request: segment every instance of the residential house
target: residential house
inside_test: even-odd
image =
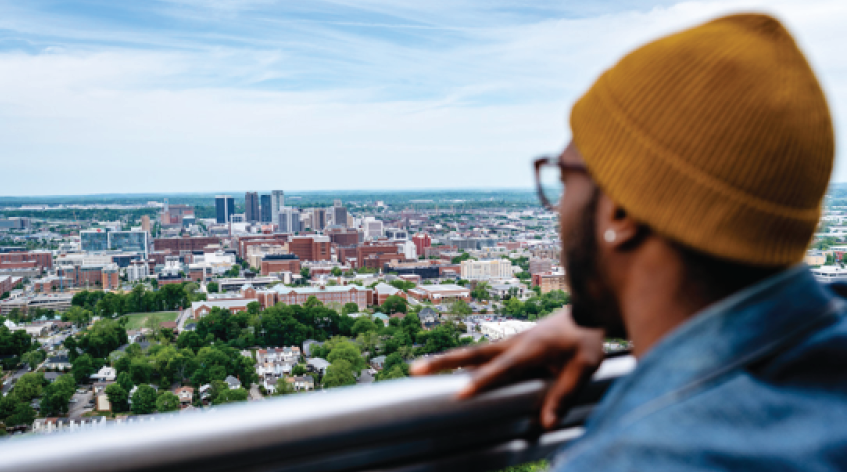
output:
[[[319,373],[323,375],[326,369],[326,368],[330,366],[329,362],[322,358],[311,358],[306,360],[307,365],[307,369],[311,372],[315,372]]]
[[[304,376],[295,376],[293,383],[295,389],[299,391],[309,391],[314,390],[314,378],[310,375],[306,375]]]
[[[210,398],[211,398],[211,391],[212,387],[211,384],[204,384],[198,388],[199,394],[199,400],[204,401]]]
[[[382,321],[385,327],[386,326],[387,326],[389,322],[390,317],[387,315],[381,312],[377,312],[373,314],[373,320],[375,321],[378,319]]]
[[[224,383],[226,383],[230,390],[240,389],[242,386],[239,380],[235,377],[231,375],[228,375],[226,379],[225,377]]]
[[[376,371],[382,370],[384,363],[385,365],[386,356],[384,355],[382,356],[375,357],[370,359],[370,364],[373,369],[378,370]]]
[[[439,324],[439,314],[433,309],[429,307],[426,307],[418,313],[418,317],[422,325],[426,329],[431,329]]]
[[[192,405],[194,393],[194,388],[190,386],[184,386],[175,390],[174,394],[178,396],[180,402],[180,406],[184,408],[184,407]],[[201,393],[203,388],[201,387]],[[209,386],[208,384],[204,386]]]
[[[116,369],[108,366],[103,366],[98,372],[89,376],[90,379],[96,382],[111,382],[115,381],[117,377],[117,373]]]
[[[57,371],[61,371],[70,370],[72,366],[69,360],[67,355],[58,355],[47,358],[43,365],[44,368],[51,370]]]

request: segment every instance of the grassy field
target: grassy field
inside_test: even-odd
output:
[[[155,312],[153,313],[145,313],[129,314],[127,315],[128,321],[126,325],[126,330],[134,330],[142,328],[152,328],[160,323],[170,321],[175,321],[178,315],[178,312]]]

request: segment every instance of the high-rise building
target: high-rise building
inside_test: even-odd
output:
[[[279,220],[280,212],[284,206],[284,192],[281,190],[271,190],[271,214],[273,223],[279,225]]]
[[[333,224],[345,227],[349,226],[348,225],[348,216],[347,209],[342,205],[341,200],[334,200],[334,205],[331,209],[332,213],[331,217],[333,222]]]
[[[284,207],[278,214],[278,223],[280,232],[294,233],[300,231],[300,212],[290,207]]]
[[[365,240],[373,239],[377,239],[383,236],[383,222],[376,220],[371,220],[363,223],[363,227],[365,234]]]
[[[232,196],[226,195],[218,195],[215,197],[216,209],[216,222],[219,224],[225,224],[231,222],[231,217],[234,213],[234,200]]]
[[[102,228],[96,228],[91,230],[81,231],[80,236],[81,250],[88,252],[95,252],[111,250],[130,251],[137,251],[142,253],[146,257],[149,251],[149,233],[146,231],[107,231]]]
[[[260,206],[261,217],[260,221],[263,223],[272,223],[272,218],[271,195],[260,195]]]
[[[323,208],[314,208],[312,214],[312,229],[316,231],[322,231],[327,227],[326,218],[326,210]]]
[[[251,223],[260,222],[260,217],[259,198],[257,192],[246,192],[245,197],[245,221]]]
[[[145,215],[141,217],[141,229],[144,231],[151,232],[151,224],[150,217],[146,215]]]

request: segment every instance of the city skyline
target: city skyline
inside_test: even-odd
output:
[[[837,147],[833,181],[843,182],[846,176],[846,3],[822,0],[807,2],[613,2],[585,4],[489,2],[414,5],[316,2],[308,6],[260,2],[151,2],[141,6],[77,1],[62,8],[39,2],[0,2],[0,104],[0,151],[7,173],[24,175],[32,163],[39,163],[39,177],[6,183],[3,195],[102,193],[210,192],[230,188],[234,172],[264,171],[243,180],[247,189],[273,189],[288,181],[305,190],[464,188],[529,188],[532,181],[529,158],[559,150],[568,140],[567,114],[574,100],[616,59],[642,42],[720,15],[747,9],[775,13],[795,35],[821,81],[833,113]],[[130,180],[140,164],[169,171],[152,180]],[[438,182],[404,170],[421,163],[443,171]]]

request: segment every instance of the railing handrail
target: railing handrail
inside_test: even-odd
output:
[[[399,468],[416,469],[437,467],[440,460],[454,467],[463,456],[494,451],[504,453],[526,452],[527,456],[538,456],[527,449],[533,444],[556,446],[581,432],[575,429],[612,380],[631,371],[636,361],[628,356],[607,359],[563,422],[564,432],[542,435],[535,423],[546,382],[537,379],[505,387],[465,401],[456,401],[455,394],[470,380],[467,374],[405,379],[316,393],[298,394],[261,401],[221,406],[210,412],[185,414],[145,422],[39,436],[25,436],[0,443],[0,471],[113,471],[166,469],[173,470],[265,470],[280,469],[303,470],[382,469]],[[504,464],[521,461],[512,455]]]

